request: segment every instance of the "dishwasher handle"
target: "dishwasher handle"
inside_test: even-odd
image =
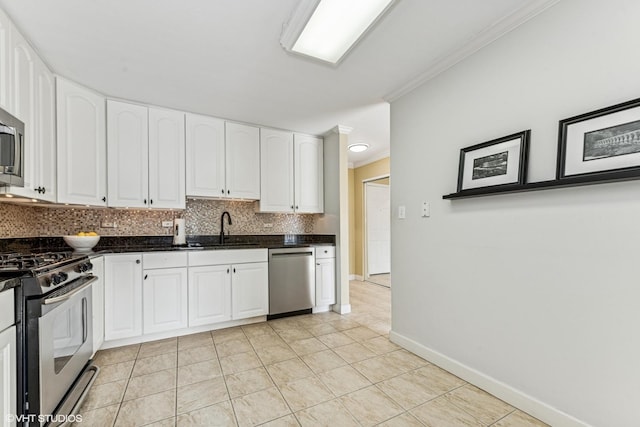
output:
[[[312,256],[314,255],[313,251],[306,251],[304,252],[288,252],[272,253],[271,255],[272,257],[291,256]]]

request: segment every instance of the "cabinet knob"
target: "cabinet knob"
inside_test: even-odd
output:
[[[147,203],[147,199],[144,199],[143,202],[146,206]]]
[[[227,269],[227,274],[231,273],[230,272],[230,270],[228,267]]]
[[[230,194],[230,190],[227,190],[227,194]]]
[[[233,269],[233,273],[236,273],[236,269],[234,267]]]
[[[295,206],[291,205],[291,209],[294,209],[294,207]]]
[[[296,210],[299,208],[297,204],[295,207]]]
[[[141,262],[138,258],[136,261],[136,264],[140,264]]]
[[[225,192],[225,190],[223,189],[221,191],[223,195]]]
[[[145,274],[144,279],[145,280],[147,280],[148,276],[149,275]]]
[[[153,200],[151,198],[150,200],[150,204],[152,205],[153,204]]]
[[[46,192],[46,188],[44,187],[42,187],[42,194],[45,194]]]

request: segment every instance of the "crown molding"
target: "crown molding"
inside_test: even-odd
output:
[[[382,98],[389,103],[395,101],[403,96],[437,76],[478,51],[536,16],[560,1],[561,0],[535,0],[520,8],[509,15],[498,21],[478,34],[472,41],[459,47],[450,53],[441,57],[430,67],[425,71],[407,83]]]
[[[351,127],[343,125],[338,125],[333,128],[329,130],[326,134],[334,133],[337,134],[348,135],[353,131],[353,127]]]

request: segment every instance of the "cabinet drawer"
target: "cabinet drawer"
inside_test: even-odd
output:
[[[315,255],[316,259],[335,258],[335,246],[316,246]]]
[[[171,268],[182,267],[187,267],[187,253],[183,252],[159,252],[155,253],[147,253],[143,254],[143,268],[146,269]]]
[[[188,256],[189,262],[189,266],[202,266],[209,265],[232,264],[262,262],[267,262],[268,256],[268,249],[233,249],[231,250],[207,250],[195,252],[189,252]]]

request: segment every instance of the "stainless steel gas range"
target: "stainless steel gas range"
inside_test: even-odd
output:
[[[18,369],[17,412],[16,417],[18,425],[33,426],[58,426],[72,423],[78,408],[97,374],[98,369],[90,364],[92,353],[92,292],[91,285],[97,278],[92,273],[92,266],[87,256],[66,252],[49,252],[37,254],[0,254],[0,287],[11,286],[16,289],[17,355]]]

